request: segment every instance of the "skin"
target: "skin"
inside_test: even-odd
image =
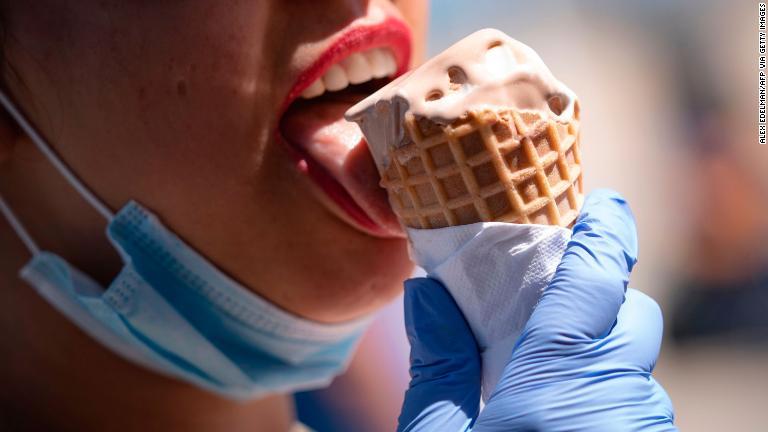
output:
[[[414,28],[415,54],[422,53],[427,1],[327,0],[321,8],[316,1],[242,0],[223,3],[218,0],[153,1],[131,0],[40,0],[24,2],[0,1],[4,34],[2,79],[5,87],[67,164],[113,210],[134,199],[153,211],[180,237],[245,286],[292,313],[321,322],[343,321],[370,313],[395,296],[412,269],[403,239],[378,239],[358,231],[333,214],[318,196],[318,189],[295,167],[283,145],[273,139],[278,109],[299,73],[307,67],[347,25],[378,7],[400,14]],[[245,404],[234,403],[128,364],[88,338],[34,293],[16,274],[31,257],[4,220],[0,219],[0,335],[0,355],[5,360],[0,372],[0,426],[87,430],[286,430],[292,422],[293,409],[288,397],[277,395]],[[111,282],[122,264],[104,236],[105,222],[62,178],[7,116],[0,116],[0,191],[43,249],[53,251],[103,284]]]

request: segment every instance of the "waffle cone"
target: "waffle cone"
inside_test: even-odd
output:
[[[579,147],[579,106],[575,101],[573,118],[567,124],[532,112],[509,110],[491,110],[473,111],[446,125],[408,114],[404,121],[405,132],[409,140],[406,145],[390,150],[389,165],[382,173],[382,186],[386,188],[393,209],[405,227],[428,229],[490,221],[568,226],[574,222],[583,201],[582,169]]]

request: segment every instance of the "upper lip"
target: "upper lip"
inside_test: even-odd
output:
[[[411,52],[411,35],[407,24],[398,18],[390,16],[375,24],[366,24],[356,25],[345,31],[307,68],[301,72],[281,106],[279,118],[281,117],[290,104],[297,99],[306,88],[319,78],[334,64],[355,52],[381,47],[385,47],[391,50],[395,57],[397,64],[396,78],[407,70]]]

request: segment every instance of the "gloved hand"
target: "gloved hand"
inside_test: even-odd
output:
[[[661,345],[662,321],[660,310],[654,301],[638,291],[626,289],[630,272],[636,261],[637,241],[634,219],[624,199],[613,191],[597,191],[587,198],[560,265],[520,336],[502,376],[483,411],[479,412],[480,386],[480,354],[469,327],[452,298],[439,282],[424,278],[406,281],[405,302],[406,329],[411,345],[411,381],[399,420],[399,431],[512,431],[525,430],[554,431],[593,430],[606,431],[674,431],[672,405],[664,390],[651,376]]]

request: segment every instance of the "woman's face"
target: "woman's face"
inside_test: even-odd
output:
[[[385,0],[229,0],[38,0],[4,5],[2,23],[6,35],[4,80],[11,93],[69,166],[114,210],[133,199],[155,212],[168,226],[226,272],[285,309],[319,321],[347,320],[373,310],[396,294],[411,270],[404,238],[378,184],[378,175],[357,129],[340,120],[345,109],[382,82],[362,84],[306,101],[298,95],[352,52],[364,52],[363,59],[378,58],[379,69],[355,70],[347,75],[402,73],[421,40],[412,40],[412,34],[422,35],[426,10],[425,1],[402,1],[406,8]],[[39,165],[7,181],[3,189],[28,188],[26,194],[43,198],[62,188],[51,167]],[[22,140],[13,153],[23,155],[32,144]]]

